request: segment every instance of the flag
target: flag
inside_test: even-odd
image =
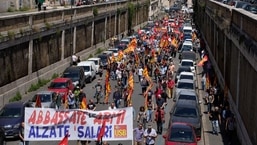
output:
[[[129,76],[128,81],[128,85],[133,91],[134,87],[134,84],[133,73],[130,73]]]
[[[147,80],[149,76],[149,74],[146,66],[143,71],[143,75]]]
[[[124,55],[122,51],[123,50],[119,50],[118,52],[118,56],[117,61],[121,61]]]
[[[105,103],[108,103],[110,92],[111,94],[111,87],[109,79],[110,75],[110,71],[107,71],[105,81]]]
[[[42,107],[41,102],[40,96],[38,95],[37,94],[35,106],[37,108],[41,108]]]
[[[100,141],[104,135],[105,134],[106,122],[107,121],[103,120],[103,123],[101,128],[99,132],[97,137],[97,141]]]
[[[198,66],[203,66],[204,62],[208,61],[208,57],[209,56],[205,55],[202,60],[198,63]]]
[[[68,136],[70,135],[66,134],[65,136],[61,141],[61,143],[60,141],[58,145],[68,145]]]
[[[87,109],[87,102],[86,97],[83,97],[80,108],[83,109]]]
[[[208,73],[206,73],[206,89],[209,89],[210,87],[210,78]]]

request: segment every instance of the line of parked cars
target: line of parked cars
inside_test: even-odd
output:
[[[243,1],[239,0],[216,0],[218,1],[228,5],[233,6],[236,8],[244,9],[245,10],[250,12],[254,14],[257,14],[257,1],[255,0],[245,0]]]
[[[181,27],[181,31],[184,35],[182,42],[179,48],[179,59],[180,61],[179,66],[176,72],[175,79],[175,88],[173,94],[173,100],[175,103],[172,109],[169,113],[170,114],[169,127],[166,134],[163,136],[165,140],[166,145],[176,144],[191,145],[197,145],[197,142],[201,139],[202,121],[201,117],[202,115],[200,109],[200,105],[201,101],[199,101],[198,95],[196,91],[197,87],[196,78],[196,59],[197,61],[196,54],[196,48],[198,44],[196,44],[195,40],[192,40],[193,27],[191,21],[187,19]]]

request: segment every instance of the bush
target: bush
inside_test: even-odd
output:
[[[59,74],[55,73],[52,75],[52,79],[58,78],[59,76]]]
[[[95,6],[93,9],[93,15],[96,16],[98,15],[98,10]]]
[[[10,7],[7,9],[7,12],[14,12],[16,10],[14,8]]]
[[[17,91],[16,95],[9,99],[9,103],[10,102],[20,101],[22,98],[22,96],[19,91],[18,93]]]
[[[40,79],[39,79],[37,83],[38,84],[31,84],[30,88],[29,88],[28,92],[32,92],[37,90],[41,87],[47,84],[50,80]]]
[[[103,50],[100,48],[99,47],[95,53],[95,55],[100,54]]]
[[[21,6],[20,11],[26,11],[30,10],[30,8],[25,6],[23,7],[22,8]]]

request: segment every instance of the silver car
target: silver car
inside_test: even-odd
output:
[[[181,100],[188,100],[195,101],[195,102],[200,104],[202,102],[200,101],[199,100],[198,96],[195,91],[189,90],[181,90],[178,95],[179,96],[175,96],[173,99],[174,102]]]
[[[44,108],[50,108],[53,101],[53,99],[56,95],[56,93],[52,91],[41,91],[37,93],[33,96],[32,101],[32,106],[35,107],[36,103],[37,97],[40,97],[41,107]]]
[[[176,85],[176,89],[175,92],[174,97],[179,95],[179,93],[183,90],[188,90],[195,91],[196,87],[195,86],[194,80],[186,79],[182,79],[178,81]]]

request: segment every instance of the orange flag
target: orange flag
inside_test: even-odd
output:
[[[61,141],[61,143],[60,141],[58,145],[68,145],[68,136],[70,135],[66,134],[65,136]]]
[[[104,120],[101,128],[99,134],[98,132],[97,141],[100,141],[104,135],[105,134],[106,122],[105,120]]]
[[[83,97],[80,108],[83,109],[87,109],[87,102],[86,97]]]
[[[41,102],[40,96],[38,95],[37,95],[35,107],[37,108],[41,108],[42,107]]]

